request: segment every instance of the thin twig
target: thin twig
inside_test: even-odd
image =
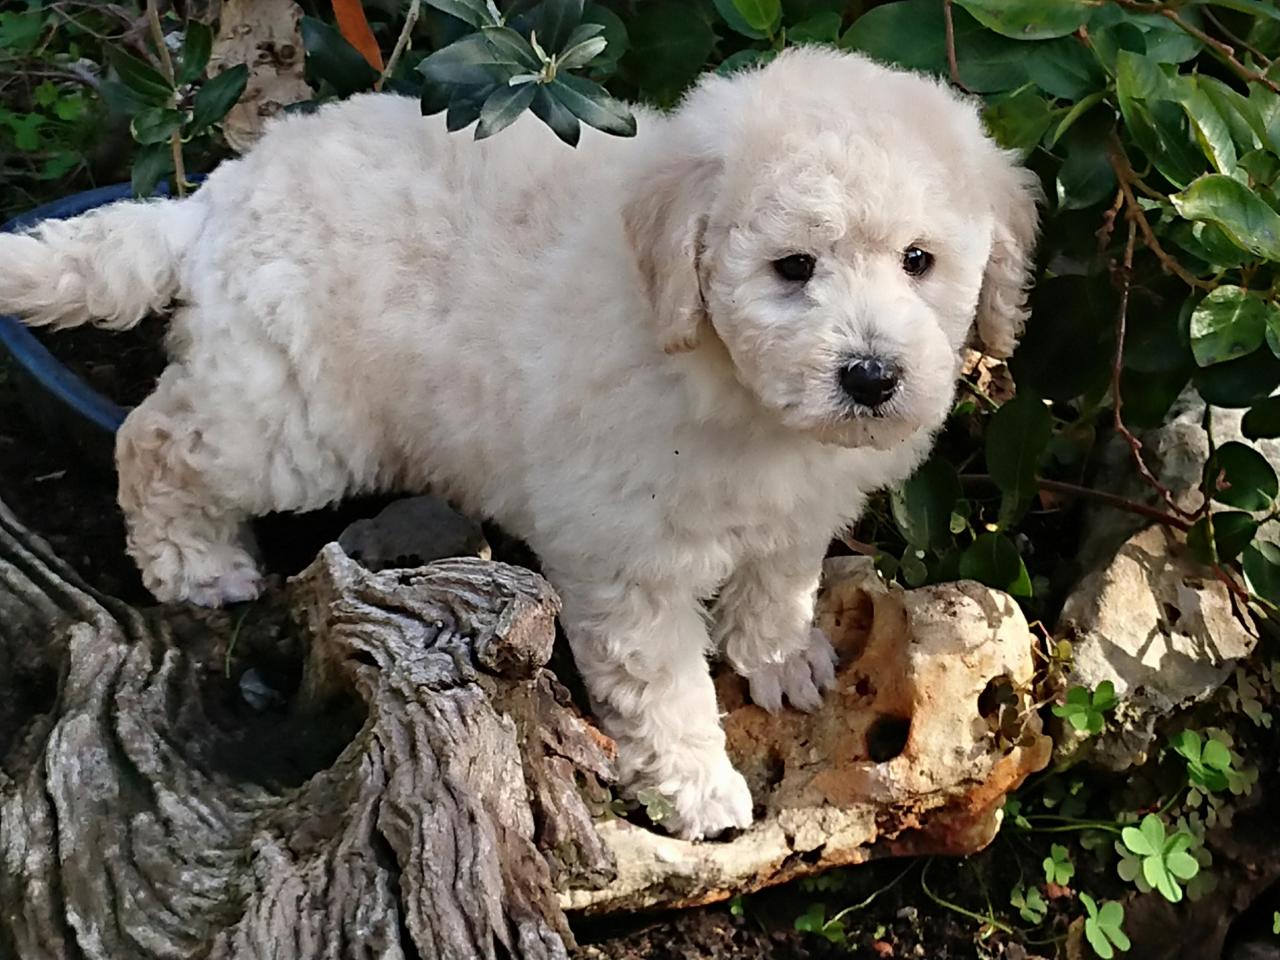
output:
[[[1193,288],[1209,290],[1214,289],[1214,284],[1201,280],[1190,273],[1160,245],[1132,189],[1138,180],[1120,144],[1114,138],[1109,146],[1109,158],[1124,198],[1127,218],[1141,230],[1145,245],[1159,261],[1166,272],[1171,273]]]
[[[173,92],[171,105],[174,109],[178,108],[178,95],[176,87],[176,75],[162,27],[157,0],[147,0],[146,12],[153,40],[157,49],[163,73]],[[180,129],[174,131],[170,139],[170,143],[174,167],[174,188],[179,198],[186,196],[187,186],[182,146],[182,138]]]
[[[946,49],[951,83],[966,93],[974,92],[964,84],[960,77],[956,49],[953,16],[953,0],[944,0],[944,16]]]
[[[1229,30],[1209,7],[1205,6],[1202,11],[1206,18],[1210,20],[1223,36],[1233,44],[1246,50],[1266,69],[1272,65],[1273,61],[1258,49]]]
[[[1142,443],[1126,426],[1123,419],[1123,400],[1121,386],[1127,323],[1127,313],[1132,280],[1132,268],[1137,229],[1136,219],[1131,216],[1121,270],[1121,295],[1115,323],[1115,335],[1116,341],[1111,380],[1114,428],[1129,446],[1135,463],[1144,480],[1157,491],[1170,509],[1178,516],[1193,520],[1198,516],[1179,507],[1171,490],[1156,477],[1147,466],[1141,453]]]
[[[1044,479],[1040,479],[1036,482],[1041,490],[1065,496],[1091,499],[1124,511],[1138,515],[1184,532],[1190,529],[1191,524],[1179,516],[1175,516],[1143,503],[1104,491],[1065,482]],[[994,480],[989,474],[962,474],[960,478],[963,483],[971,484],[996,485]]]
[[[839,535],[840,541],[853,552],[864,556],[873,557],[877,557],[883,552],[873,545],[857,539],[852,536],[847,530]]]
[[[395,68],[409,45],[412,33],[419,18],[421,6],[421,0],[411,0],[405,23],[384,69],[375,86],[376,90],[381,91],[385,83],[391,76]]]
[[[1119,6],[1142,13],[1157,14],[1171,21],[1186,33],[1202,42],[1245,83],[1257,82],[1280,94],[1280,85],[1265,75],[1246,66],[1235,57],[1235,48],[1182,18],[1177,9],[1164,3],[1147,3],[1140,0],[1114,0]]]

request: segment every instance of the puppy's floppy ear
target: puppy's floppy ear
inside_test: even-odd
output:
[[[1028,314],[1027,297],[1033,278],[1033,257],[1038,225],[1038,206],[1044,193],[1035,173],[1022,166],[1015,153],[997,149],[991,146],[980,176],[988,195],[994,220],[991,253],[984,273],[975,322],[976,346],[990,356],[1002,359],[1012,355]]]
[[[633,196],[622,209],[624,231],[633,252],[664,352],[674,353],[695,349],[710,325],[700,284],[699,267],[715,166],[707,161],[684,159],[667,164],[633,185]]]

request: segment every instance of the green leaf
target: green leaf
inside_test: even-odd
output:
[[[1256,541],[1244,550],[1242,564],[1249,589],[1255,594],[1273,605],[1280,606],[1280,546],[1262,541]]]
[[[1280,396],[1267,398],[1254,405],[1244,416],[1241,427],[1243,436],[1250,440],[1280,437]]]
[[[1250,407],[1272,393],[1280,384],[1280,361],[1272,352],[1260,350],[1239,359],[1197,370],[1193,381],[1202,398],[1212,405],[1228,408]]]
[[[843,49],[857,50],[881,62],[893,63],[908,69],[940,72],[946,69],[946,56],[943,5],[935,0],[903,0],[875,7],[856,19],[839,41]]]
[[[1093,950],[1101,960],[1111,960],[1116,955],[1108,939],[1101,929],[1096,920],[1089,919],[1085,924],[1085,936]]]
[[[502,26],[483,27],[482,34],[494,54],[493,62],[515,65],[527,72],[538,73],[542,68],[542,62],[527,39],[515,30]]]
[[[1031,592],[1029,579],[1025,567],[1016,547],[1008,537],[999,533],[986,533],[979,537],[960,555],[959,570],[961,578],[975,580],[997,589],[1004,590],[1016,596],[1029,596]]]
[[[1241,510],[1256,512],[1269,509],[1280,491],[1280,483],[1274,470],[1263,455],[1243,442],[1231,441],[1217,447],[1205,467],[1205,482],[1212,499]]]
[[[1043,97],[1028,88],[992,104],[984,112],[984,120],[993,137],[1005,148],[1018,150],[1025,156],[1038,144],[1054,117],[1052,105]]]
[[[138,112],[131,121],[130,128],[135,141],[143,145],[169,142],[172,134],[180,130],[185,120],[185,116],[183,112],[166,107],[151,107]]]
[[[1021,392],[1012,400],[1002,406],[989,421],[985,443],[987,468],[993,480],[1003,492],[1021,499],[1028,499],[1037,492],[1037,473],[1040,460],[1052,433],[1052,417],[1047,408],[1033,393]]]
[[[469,86],[457,88],[450,100],[446,114],[446,129],[450,132],[461,130],[478,120],[484,104],[495,90],[507,84],[497,84]]]
[[[379,77],[378,73],[352,45],[332,26],[316,18],[304,16],[301,21],[301,35],[306,53],[308,66],[320,80],[327,81],[342,98],[357,92],[371,89]]]
[[[723,76],[728,76],[738,71],[768,63],[778,54],[776,50],[760,50],[747,48],[734,53],[725,58],[716,68],[716,74]]]
[[[786,38],[790,45],[813,44],[834,44],[838,43],[842,20],[840,12],[828,11],[819,13],[789,28]]]
[[[1032,55],[1026,55],[1027,48],[1019,46],[1024,56],[1024,66],[1032,82],[1048,94],[1061,99],[1077,102],[1089,96],[1101,95],[1106,76],[1097,59],[1087,46],[1070,36],[1037,44]]]
[[[603,36],[588,39],[567,48],[559,62],[559,70],[571,70],[581,68],[596,58],[607,47],[607,41]]]
[[[1211,174],[1199,178],[1185,190],[1170,197],[1177,211],[1185,219],[1215,223],[1240,248],[1268,260],[1280,260],[1280,216],[1253,191],[1236,180],[1219,174]]]
[[[917,470],[891,495],[891,507],[895,522],[909,544],[920,549],[926,549],[943,544],[950,537],[950,519],[953,508],[961,493],[960,482],[954,468],[944,460],[933,457]]]
[[[559,53],[563,51],[574,29],[581,22],[583,11],[583,0],[542,0],[534,28],[539,44],[549,54]]]
[[[160,180],[174,172],[173,160],[170,145],[162,143],[143,145],[135,154],[132,171],[132,189],[135,197],[148,197],[154,194],[156,187]]]
[[[620,136],[633,136],[637,130],[634,117],[625,105],[613,99],[603,88],[591,81],[571,75],[561,75],[547,87],[553,98],[584,122],[605,132]]]
[[[1141,856],[1150,856],[1158,854],[1163,845],[1163,833],[1161,834],[1160,845],[1155,847],[1140,829],[1130,826],[1122,829],[1122,842],[1132,852]]]
[[[714,6],[729,27],[737,33],[752,39],[763,39],[771,36],[780,24],[782,11],[780,0],[714,0]]]
[[[1178,100],[1191,123],[1196,139],[1205,155],[1219,174],[1230,175],[1237,169],[1237,154],[1231,128],[1213,101],[1193,77],[1180,77]]]
[[[189,136],[199,135],[221,121],[238,101],[245,91],[249,77],[248,65],[239,64],[224,71],[201,86],[193,102],[193,118]]]
[[[1093,123],[1074,128],[1064,142],[1066,157],[1056,177],[1056,188],[1059,210],[1084,209],[1110,199],[1116,192],[1116,176],[1109,157],[1105,136],[1093,129]]]
[[[1236,558],[1252,540],[1260,524],[1249,513],[1241,511],[1221,511],[1196,521],[1187,535],[1187,543],[1196,560],[1207,565],[1228,562]],[[1214,543],[1208,542],[1211,535]]]
[[[125,87],[145,104],[154,106],[171,105],[175,92],[166,79],[152,67],[136,57],[117,48],[109,47],[107,51],[108,60],[120,78]]]
[[[497,50],[481,31],[466,36],[424,58],[416,69],[430,81],[443,86],[467,86],[486,87],[505,83],[515,72],[526,70],[528,66]]]
[[[985,26],[1005,36],[1020,40],[1042,40],[1071,34],[1089,19],[1093,5],[1086,0],[955,0],[961,6]]]
[[[474,136],[476,140],[484,139],[497,133],[511,124],[531,105],[538,88],[537,84],[531,82],[515,86],[500,87],[487,98],[482,106]]]
[[[1280,11],[1271,0],[1208,0],[1211,5],[1223,7],[1259,16],[1269,17],[1276,20],[1280,20]]]
[[[213,33],[209,26],[199,21],[191,20],[187,23],[177,76],[178,86],[185,86],[193,83],[202,77],[210,58],[213,41]]]
[[[1262,345],[1267,325],[1267,304],[1257,294],[1233,285],[1223,285],[1211,291],[1192,312],[1189,331],[1192,351],[1198,365],[1203,367],[1234,359],[1251,353]]]
[[[1232,764],[1232,758],[1229,750],[1224,744],[1217,740],[1210,739],[1204,746],[1201,757],[1203,763],[1216,769],[1224,771],[1230,768]]]
[[[548,93],[545,87],[539,85],[530,109],[534,114],[552,129],[561,140],[573,148],[579,143],[581,128],[577,117]]]
[[[670,0],[660,0],[640,5],[635,17],[627,21],[631,47],[622,64],[632,71],[643,93],[648,97],[661,103],[671,101],[695,78],[711,55],[716,39],[711,27],[691,5]]]
[[[494,24],[495,20],[484,0],[426,0],[427,4],[476,28]]]
[[[606,48],[599,56],[599,61],[609,64],[616,63],[628,49],[630,44],[627,27],[621,19],[611,10],[597,3],[589,3],[584,11],[583,17],[584,23],[593,23],[603,26],[604,30],[603,34],[607,42]]]

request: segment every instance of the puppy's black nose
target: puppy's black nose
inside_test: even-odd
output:
[[[876,408],[887,402],[893,395],[898,385],[899,373],[896,367],[874,358],[857,358],[850,361],[840,372],[840,384],[847,396],[861,406]]]

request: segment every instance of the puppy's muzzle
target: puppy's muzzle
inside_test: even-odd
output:
[[[855,357],[839,370],[840,386],[844,394],[856,405],[874,410],[889,402],[898,388],[901,373],[897,365],[874,357]]]

